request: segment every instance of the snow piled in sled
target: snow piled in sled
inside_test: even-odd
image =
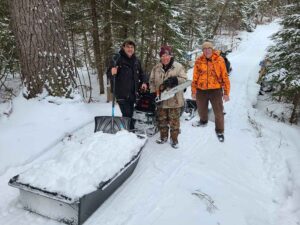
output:
[[[43,162],[35,165],[31,168],[20,175],[18,181],[24,184],[28,184],[34,187],[42,189],[46,191],[55,192],[69,197],[75,200],[84,195],[96,190],[99,184],[103,181],[107,181],[120,171],[127,163],[131,161],[132,157],[138,153],[141,148],[145,143],[146,139],[140,139],[134,134],[127,131],[121,131],[115,134],[109,134],[101,132],[94,133],[89,137],[80,141],[70,141],[66,143],[54,157]]]

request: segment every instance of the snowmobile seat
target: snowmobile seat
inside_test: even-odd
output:
[[[152,136],[159,131],[158,130],[156,123],[156,108],[155,97],[157,97],[148,90],[144,92],[139,92],[137,97],[133,118],[135,122],[135,128],[140,131],[146,131],[144,132],[148,135],[146,136]]]
[[[139,111],[150,113],[155,113],[156,108],[155,99],[156,96],[148,91],[144,92],[140,92],[137,99],[135,109]]]

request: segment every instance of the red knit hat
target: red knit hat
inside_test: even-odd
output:
[[[172,53],[172,48],[169,46],[162,46],[159,54],[160,57],[165,54],[170,55],[171,57]]]

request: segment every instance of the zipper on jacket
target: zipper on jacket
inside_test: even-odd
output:
[[[208,72],[209,68],[208,64],[208,60],[206,58],[207,62],[207,90],[208,88]]]

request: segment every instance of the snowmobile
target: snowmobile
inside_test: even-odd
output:
[[[179,91],[183,90],[191,84],[190,80],[185,82],[168,89],[164,89],[158,97],[155,93],[150,93],[149,87],[146,91],[139,90],[133,116],[133,118],[135,121],[135,127],[137,131],[144,133],[149,137],[155,135],[158,131],[157,123],[156,118],[156,106],[161,102],[171,98]],[[183,113],[185,108],[183,107],[180,113],[180,117]]]
[[[144,91],[140,90],[137,97],[136,104],[134,110],[133,118],[135,121],[135,128],[136,130],[146,134],[146,135],[150,137],[156,134],[158,131],[156,120],[156,109],[155,98],[156,96],[148,90]]]
[[[190,99],[186,99],[185,101],[184,112],[187,113],[187,118],[186,116],[185,120],[189,121],[195,117],[197,111],[197,107],[196,100]]]

